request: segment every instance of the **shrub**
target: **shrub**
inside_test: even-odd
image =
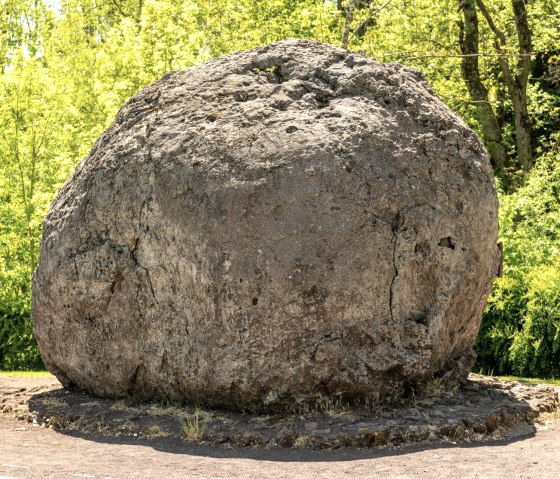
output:
[[[560,152],[556,152],[541,159],[530,174],[525,185],[511,195],[500,195],[500,217],[501,237],[504,242],[504,277],[496,280],[482,322],[475,349],[479,356],[475,369],[481,370],[488,373],[543,377],[560,377]]]
[[[25,302],[2,304],[2,309],[0,309],[0,370],[36,370],[45,369],[35,341],[30,321],[29,302]]]

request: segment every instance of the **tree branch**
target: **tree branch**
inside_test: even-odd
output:
[[[122,8],[117,1],[118,0],[111,0],[112,3],[117,9],[122,16],[127,17],[127,15],[123,10]]]
[[[522,55],[519,58],[518,63],[518,67],[520,71],[519,76],[519,80],[521,84],[525,84],[528,78],[530,72],[532,47],[532,37],[527,18],[527,14],[524,0],[512,0],[512,5],[515,21],[519,45],[519,50]]]
[[[343,31],[341,44],[342,48],[347,48],[348,43],[349,41],[349,37],[351,24],[353,20],[354,11],[356,4],[357,0],[350,0],[346,10],[347,14],[346,15],[346,19]]]
[[[355,28],[354,28],[353,32],[350,36],[347,43],[351,43],[356,33],[368,23],[372,19],[374,15],[378,13],[390,4],[392,0],[387,0],[384,4],[376,8],[373,6],[370,7],[367,17]]]
[[[476,0],[476,3],[491,30],[496,35],[495,48],[500,55],[499,60],[500,67],[503,73],[506,85],[511,96],[515,95],[514,78],[511,72],[508,61],[505,54],[507,43],[505,35],[495,24],[483,1],[484,0]]]
[[[517,63],[518,71],[513,75],[506,55],[507,41],[505,35],[496,25],[482,0],[475,0],[488,25],[496,37],[495,47],[499,55],[499,63],[513,106],[518,160],[519,164],[524,171],[528,171],[533,164],[532,149],[531,123],[527,106],[527,83],[530,70],[532,45],[531,40],[531,32],[528,25],[525,7],[525,0],[512,0],[512,4],[519,44],[519,53]]]
[[[476,0],[476,3],[487,22],[490,28],[499,40],[499,43],[504,49],[506,45],[506,39],[505,35],[501,30],[497,28],[485,5],[482,0]]]
[[[459,6],[464,20],[460,22],[459,45],[462,53],[461,68],[461,74],[469,92],[471,102],[477,106],[477,117],[481,125],[483,137],[490,155],[492,166],[496,172],[501,172],[508,162],[507,154],[503,142],[503,136],[495,112],[490,104],[488,91],[481,78],[479,67],[479,26],[475,0],[459,0]]]

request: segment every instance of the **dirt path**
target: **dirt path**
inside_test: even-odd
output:
[[[234,477],[253,478],[292,478],[307,477],[330,478],[344,477],[377,478],[488,478],[511,478],[556,479],[560,476],[560,430],[539,431],[535,436],[509,443],[499,443],[465,446],[433,445],[423,449],[413,447],[375,452],[367,451],[351,452],[347,451],[269,450],[212,448],[177,445],[158,448],[158,444],[145,445],[139,440],[124,443],[98,442],[61,434],[52,430],[32,427],[21,431],[21,423],[0,421],[0,478],[26,479],[71,477],[127,479],[136,478],[230,478]]]
[[[86,438],[62,433],[26,422],[9,415],[2,415],[0,419],[0,479],[22,479],[76,477],[101,479],[164,478],[295,478],[306,477],[329,478],[348,477],[355,478],[485,478],[489,479],[508,478],[557,479],[560,475],[560,429],[554,420],[540,426],[532,436],[510,440],[463,445],[438,444],[371,450],[344,449],[333,451],[316,451],[307,449],[255,448],[240,448],[221,446],[195,446],[179,441],[160,439],[93,437]],[[51,378],[31,379],[13,380],[9,385],[4,380],[4,387],[18,388],[22,383],[36,384],[38,392]]]

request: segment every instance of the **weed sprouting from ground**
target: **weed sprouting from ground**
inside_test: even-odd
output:
[[[194,412],[181,419],[181,427],[185,438],[192,441],[201,440],[204,436],[205,429],[210,418],[210,415],[206,412],[198,408],[195,408]]]
[[[296,447],[304,447],[307,445],[308,441],[308,436],[300,436],[295,440],[294,445]]]
[[[350,405],[343,402],[341,398],[334,399],[326,398],[317,402],[316,407],[316,411],[322,412],[331,416],[335,416],[339,414],[344,414],[350,410]]]

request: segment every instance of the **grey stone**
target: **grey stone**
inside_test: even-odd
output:
[[[73,385],[100,396],[179,399],[238,409],[282,409],[331,399],[369,404],[398,399],[437,376],[452,382],[465,377],[474,357],[471,350],[497,265],[497,199],[488,157],[476,135],[434,95],[420,73],[396,64],[382,64],[340,48],[310,41],[287,40],[249,51],[235,53],[185,71],[172,72],[142,90],[127,103],[61,189],[45,219],[39,265],[34,275],[32,319],[45,364],[66,385]]]

